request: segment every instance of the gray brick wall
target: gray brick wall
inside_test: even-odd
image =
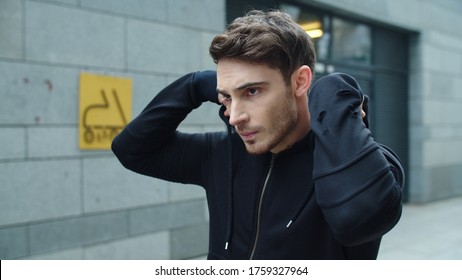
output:
[[[83,151],[78,148],[78,121],[79,73],[86,72],[130,78],[133,82],[133,116],[137,115],[159,90],[175,79],[187,72],[215,67],[207,52],[209,43],[215,34],[222,31],[225,25],[225,1],[199,0],[2,0],[0,6],[0,259],[150,259],[193,258],[206,253],[208,244],[208,219],[204,191],[198,187],[176,184],[142,176],[124,169],[110,151]],[[180,128],[185,131],[223,130],[223,126],[218,118],[210,117],[217,113],[217,107],[209,104],[192,113]]]

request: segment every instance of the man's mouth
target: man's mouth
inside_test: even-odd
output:
[[[258,133],[254,131],[250,132],[239,132],[239,134],[243,141],[250,141],[254,140],[255,136]]]

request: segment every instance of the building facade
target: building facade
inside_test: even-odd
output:
[[[318,53],[316,78],[338,70],[354,75],[371,99],[371,120],[374,137],[394,149],[402,159],[407,172],[406,199],[409,203],[423,203],[462,194],[462,96],[457,90],[462,87],[462,23],[462,2],[455,0],[301,0],[295,1],[155,0],[0,0],[0,259],[188,259],[204,256],[208,245],[208,215],[204,193],[200,187],[174,184],[138,175],[124,169],[109,150],[85,150],[79,148],[79,102],[80,74],[85,73],[129,79],[132,84],[132,117],[137,115],[159,90],[184,73],[215,67],[207,52],[211,38],[225,28],[226,22],[252,8],[278,8],[286,10],[302,25],[310,23],[308,30],[322,32],[314,36]],[[207,104],[192,113],[179,128],[184,131],[195,132],[224,129],[213,104]]]

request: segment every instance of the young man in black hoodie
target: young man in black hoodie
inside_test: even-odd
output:
[[[201,185],[206,191],[210,218],[209,259],[376,259],[381,237],[397,223],[401,214],[401,198],[404,175],[398,159],[390,150],[375,142],[370,133],[367,120],[367,99],[354,79],[346,74],[336,73],[320,79],[310,90],[315,63],[314,47],[310,38],[287,14],[277,11],[265,12],[253,11],[230,24],[225,32],[215,37],[210,46],[210,53],[217,64],[217,71],[204,71],[187,74],[162,90],[148,105],[113,141],[113,151],[125,167],[142,174],[175,182]],[[190,112],[209,100],[221,105],[219,113],[229,131],[197,134],[188,134],[177,131],[178,126]]]

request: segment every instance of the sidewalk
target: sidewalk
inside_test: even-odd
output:
[[[383,237],[381,247],[378,258],[384,260],[389,259],[406,260],[410,259],[421,260],[455,259],[462,260],[462,196],[421,205],[405,204],[401,219],[394,229],[393,229]]]

